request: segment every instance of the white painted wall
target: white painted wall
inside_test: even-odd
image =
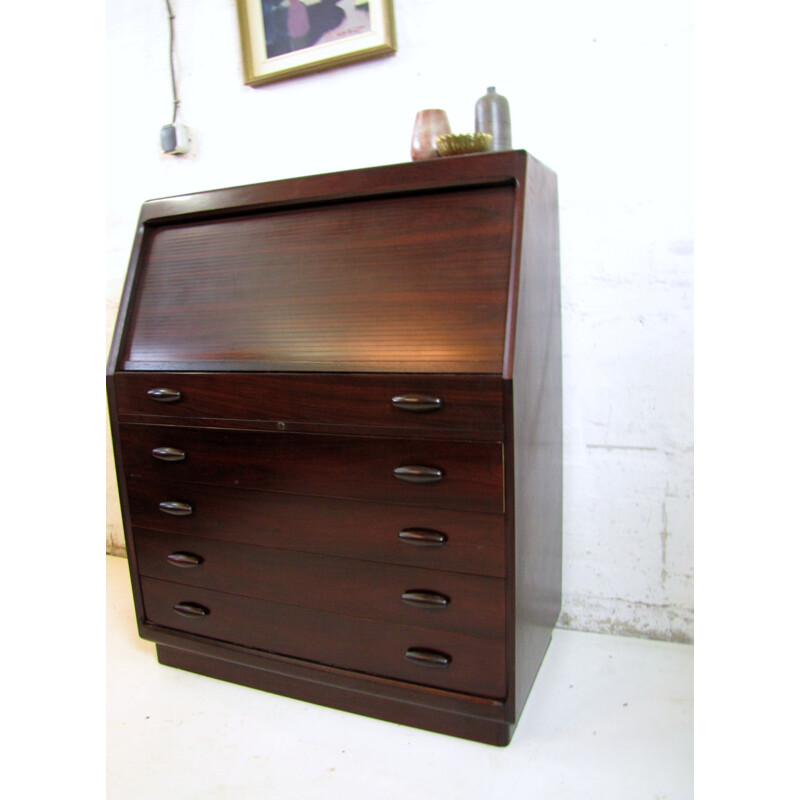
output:
[[[414,114],[422,107],[445,107],[455,131],[472,130],[474,101],[492,84],[511,102],[514,142],[558,172],[561,209],[565,418],[564,600],[561,626],[687,641],[693,637],[693,335],[691,73],[692,10],[690,0],[528,0],[395,0],[399,50],[391,57],[258,88],[243,85],[235,0],[173,0],[183,121],[193,130],[192,153],[180,158],[161,155],[158,129],[171,119],[167,18],[162,0],[108,0],[108,319],[110,335],[141,203],[148,198],[289,177],[407,161]],[[109,456],[107,549],[120,553],[123,542],[113,470]]]

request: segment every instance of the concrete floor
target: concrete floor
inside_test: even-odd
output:
[[[551,800],[683,800],[693,797],[693,648],[685,645],[562,630],[557,630],[510,747],[495,748],[344,713],[186,673],[157,664],[154,645],[137,638],[126,560],[107,556],[107,799],[112,800],[296,800],[348,798],[379,800],[448,800],[497,797]]]

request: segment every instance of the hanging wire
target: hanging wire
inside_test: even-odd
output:
[[[169,21],[169,26],[170,34],[169,38],[170,60],[170,66],[173,101],[173,113],[172,124],[176,122],[180,102],[177,95],[177,90],[175,72],[174,24],[175,15],[173,13],[170,0],[165,0]]]

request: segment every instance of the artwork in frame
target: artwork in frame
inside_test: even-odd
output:
[[[242,46],[245,84],[257,85],[329,68],[355,61],[391,53],[396,50],[394,15],[392,0],[237,0]]]

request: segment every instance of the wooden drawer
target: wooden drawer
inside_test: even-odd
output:
[[[489,697],[504,697],[506,693],[504,641],[416,627],[393,624],[291,606],[143,577],[141,581],[146,621],[169,628],[269,652],[406,681]],[[409,659],[406,655],[430,656],[432,651],[450,660],[445,667]],[[177,604],[205,612],[204,616],[185,616],[175,611]]]
[[[505,519],[503,515],[424,507],[406,506],[242,490],[186,483],[138,480],[129,480],[127,486],[131,519],[134,526],[224,541],[317,553],[499,577],[505,575]],[[174,516],[161,510],[160,503],[177,499],[191,506],[193,513],[187,516]]]
[[[206,419],[223,419],[281,423],[289,430],[328,425],[377,426],[408,430],[420,435],[426,432],[469,431],[472,438],[493,433],[498,439],[503,430],[502,403],[502,382],[500,377],[431,375],[345,375],[236,373],[118,373],[113,380],[120,415],[160,416],[172,420],[171,424]],[[159,399],[148,395],[152,390],[169,390]]]
[[[145,477],[260,490],[490,512],[503,512],[503,447],[498,443],[327,436],[281,433],[249,432],[126,424],[120,426],[124,470],[128,479]],[[152,453],[163,448],[183,454],[180,460],[163,460]],[[428,471],[421,476],[426,482],[417,482],[419,468]]]
[[[505,630],[504,601],[505,583],[500,579],[288,551],[136,529],[134,539],[139,573],[149,577],[297,606],[409,625],[445,630],[492,638],[503,638]]]

